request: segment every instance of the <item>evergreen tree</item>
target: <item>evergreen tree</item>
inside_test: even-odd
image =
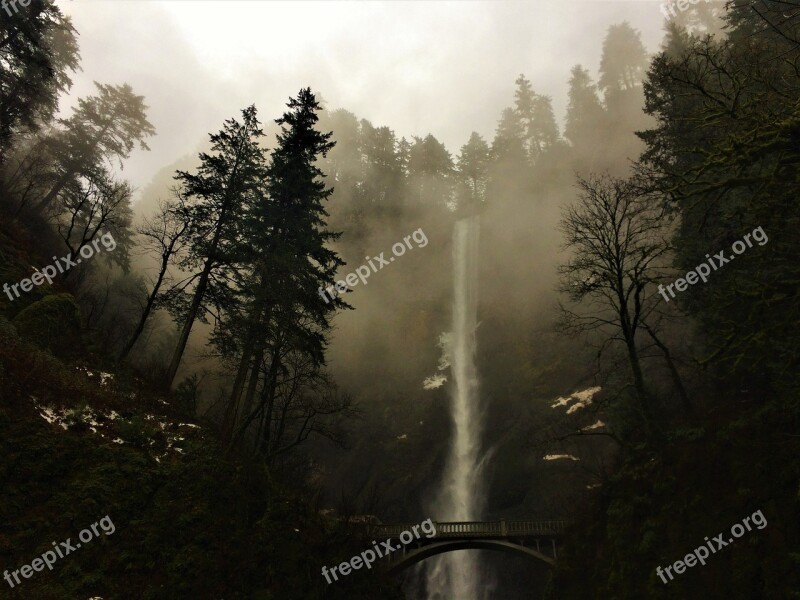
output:
[[[560,135],[553,111],[551,98],[548,96],[537,95],[534,106],[533,121],[532,127],[528,134],[529,138],[529,154],[534,162],[547,152],[555,147],[560,142]]]
[[[459,208],[478,205],[485,201],[488,181],[488,177],[490,150],[488,145],[479,134],[473,131],[467,144],[463,145],[457,163],[457,172],[459,183],[459,193],[457,199]]]
[[[523,138],[523,127],[520,121],[518,113],[513,109],[508,107],[502,111],[495,134],[491,149],[492,156],[495,161],[523,166],[527,158]]]
[[[227,432],[231,432],[238,418],[240,400],[249,372],[249,382],[244,404],[244,428],[257,413],[267,412],[274,403],[278,375],[282,369],[281,354],[289,349],[303,353],[315,368],[321,368],[325,361],[326,334],[330,327],[329,318],[337,308],[348,307],[341,298],[325,296],[325,288],[334,284],[336,270],[345,263],[326,245],[340,236],[326,229],[327,212],[324,204],[334,192],[324,183],[324,174],[316,164],[335,146],[330,134],[317,131],[319,104],[310,89],[306,88],[288,102],[288,110],[276,122],[282,128],[266,174],[266,184],[250,204],[242,222],[242,236],[238,251],[239,260],[248,266],[238,288],[246,309],[240,312],[245,317],[239,329],[243,334],[239,364],[225,420]],[[255,412],[251,410],[265,356],[271,365],[262,384],[261,398]]]
[[[0,165],[5,161],[6,153],[10,147],[12,135],[22,128],[35,129],[39,124],[49,122],[56,110],[59,94],[68,90],[72,83],[69,73],[78,69],[79,57],[75,31],[69,18],[65,17],[54,3],[48,0],[34,0],[27,6],[18,6],[13,11],[0,10]]]
[[[648,58],[646,50],[641,40],[639,32],[632,28],[629,23],[624,22],[618,25],[610,26],[603,44],[600,71],[599,87],[606,94],[628,90],[640,85],[648,66]]]
[[[515,93],[515,111],[518,122],[519,134],[523,141],[523,146],[529,161],[535,163],[541,155],[558,141],[559,135],[550,97],[537,95],[533,90],[530,82],[524,75],[520,75],[515,82],[517,86]]]
[[[325,164],[329,177],[336,183],[337,191],[341,191],[342,186],[350,187],[350,182],[359,181],[361,166],[361,159],[360,143],[361,135],[359,119],[352,113],[343,109],[338,109],[331,112],[324,112],[320,114],[320,127],[335,132],[336,145],[328,154],[325,160]]]
[[[400,165],[401,171],[406,179],[409,174],[410,157],[412,144],[403,136],[398,143],[397,149],[398,161]]]
[[[522,135],[522,128],[518,114],[514,109],[508,107],[502,112],[490,150],[491,158],[487,195],[495,202],[501,202],[524,194],[529,189],[530,179],[530,169]]]
[[[710,34],[721,34],[724,22],[721,18],[724,13],[725,2],[721,0],[702,0],[681,8],[678,3],[673,0],[662,4],[662,12],[665,16],[668,33],[672,26],[679,28],[697,35]]]
[[[603,127],[603,108],[597,93],[597,89],[588,72],[581,65],[577,65],[572,68],[569,84],[568,105],[566,118],[565,137],[575,146],[581,146],[591,143],[591,139],[597,139],[597,132]]]
[[[404,196],[404,185],[405,181],[402,165],[397,150],[398,143],[394,133],[389,127],[374,128],[368,121],[363,120],[361,126],[361,152],[363,160],[362,190],[368,202],[377,203],[380,210],[392,207],[396,210],[400,205]]]
[[[337,228],[347,228],[352,236],[357,238],[364,234],[364,221],[365,209],[361,204],[363,197],[361,190],[362,167],[360,122],[352,112],[340,109],[329,112],[325,111],[320,114],[319,129],[326,131],[333,131],[336,144],[320,164],[335,186],[334,203],[336,209],[331,215],[331,221]]]
[[[409,186],[416,200],[421,204],[428,204],[442,207],[449,206],[452,200],[451,178],[453,173],[454,167],[452,158],[445,146],[429,133],[425,138],[414,137],[414,141],[409,151]]]
[[[651,126],[653,121],[641,110],[644,103],[644,94],[642,82],[649,64],[648,56],[638,31],[634,30],[628,23],[624,23],[610,27],[604,41],[600,72],[599,87],[603,93],[606,116],[606,126],[602,132],[603,152],[599,158],[598,168],[623,177],[627,175],[629,162],[641,152],[642,147],[634,132],[640,131]]]
[[[529,159],[532,159],[532,145],[534,137],[535,116],[537,100],[537,96],[533,90],[530,81],[522,74],[516,79],[515,102],[514,109],[517,121],[516,127],[519,135],[523,141],[523,146]]]
[[[146,117],[146,107],[143,97],[135,95],[129,85],[115,86],[96,83],[98,95],[80,99],[77,108],[69,119],[59,121],[63,129],[52,137],[49,145],[55,161],[55,172],[51,175],[53,182],[48,192],[41,200],[38,206],[40,210],[47,209],[67,185],[79,178],[97,176],[104,162],[122,161],[127,158],[138,142],[142,149],[149,149],[143,139],[154,134],[155,130]]]
[[[641,134],[648,147],[641,159],[643,173],[681,215],[681,227],[677,242],[679,267],[689,269],[705,261],[707,255],[722,250],[728,259],[733,244],[749,235],[770,239],[753,245],[733,263],[713,271],[714,285],[694,286],[684,294],[683,305],[700,321],[709,349],[703,363],[715,363],[732,388],[798,388],[798,303],[791,283],[799,279],[796,257],[800,251],[796,229],[800,220],[795,193],[800,176],[800,110],[796,101],[797,72],[792,65],[800,58],[800,26],[783,21],[781,3],[764,3],[763,15],[747,6],[733,9],[728,19],[732,29],[727,40],[686,35],[687,50],[678,56],[664,51],[655,58],[645,88],[647,113],[657,118],[657,126]],[[783,31],[765,25],[762,16],[774,24],[783,23]]]
[[[181,332],[166,377],[166,386],[171,385],[177,372],[195,320],[205,317],[214,298],[226,297],[227,303],[231,302],[228,286],[229,270],[237,261],[232,249],[237,246],[239,222],[243,215],[244,206],[257,194],[265,173],[266,157],[258,142],[264,135],[258,123],[256,107],[252,106],[242,111],[242,123],[230,118],[219,133],[210,136],[213,154],[200,153],[201,165],[195,175],[179,170],[175,178],[181,183],[181,194],[190,204],[190,218],[192,223],[188,255],[182,266],[186,269],[198,269],[192,299],[184,312]]]

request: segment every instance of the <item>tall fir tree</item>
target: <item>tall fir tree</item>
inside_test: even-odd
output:
[[[800,384],[798,373],[799,315],[794,283],[799,277],[796,257],[800,251],[796,230],[800,219],[795,195],[800,176],[800,113],[796,94],[798,75],[794,65],[800,58],[800,26],[783,18],[784,4],[765,2],[757,11],[748,5],[732,7],[728,19],[730,33],[726,39],[685,34],[681,54],[666,50],[655,57],[645,86],[646,112],[658,120],[656,126],[639,134],[648,145],[639,165],[649,181],[682,216],[676,243],[678,267],[689,269],[702,262],[710,251],[733,247],[747,234],[759,239],[730,266],[715,272],[714,285],[691,287],[682,298],[685,306],[700,323],[708,348],[703,364],[715,365],[733,394],[745,387],[766,393],[789,389],[795,398]]]
[[[55,168],[51,176],[53,181],[49,190],[39,202],[38,209],[46,209],[52,205],[64,188],[82,177],[96,177],[104,167],[103,162],[121,161],[128,157],[137,144],[144,150],[149,149],[144,140],[154,134],[155,130],[146,115],[147,107],[144,102],[144,97],[136,95],[129,85],[114,86],[96,83],[97,95],[79,99],[77,108],[69,119],[60,120],[62,129],[48,140],[49,150],[54,158]]]
[[[515,82],[517,86],[515,93],[515,109],[519,131],[528,160],[532,163],[536,163],[543,153],[553,146],[559,138],[559,134],[550,98],[536,94],[532,88],[531,83],[524,75],[520,75]]]
[[[13,10],[4,6],[0,14],[0,94],[0,164],[5,162],[6,153],[11,147],[13,135],[23,129],[35,129],[41,124],[51,120],[57,109],[59,95],[69,90],[72,84],[69,73],[78,70],[79,60],[77,34],[70,21],[52,1],[35,0],[26,6],[18,6]]]
[[[588,72],[581,65],[577,65],[572,68],[569,84],[568,105],[566,119],[565,136],[573,146],[580,146],[586,144],[590,139],[595,138],[599,129],[603,127],[603,108],[597,93],[597,88]]]
[[[640,34],[627,21],[617,25],[610,26],[604,41],[601,59],[599,86],[606,96],[607,103],[610,95],[632,89],[641,85],[649,64],[647,52],[641,40]]]
[[[441,207],[449,206],[452,200],[452,176],[454,168],[452,157],[444,145],[430,133],[424,138],[414,137],[414,141],[409,151],[409,186],[414,197],[420,205],[426,204]]]
[[[249,266],[239,288],[246,310],[241,311],[245,319],[240,329],[243,333],[239,363],[225,418],[225,427],[230,436],[239,418],[242,394],[249,376],[242,417],[247,424],[254,414],[251,409],[259,381],[261,366],[266,353],[272,366],[262,384],[261,402],[256,411],[263,412],[274,399],[276,378],[281,366],[279,351],[272,342],[279,340],[305,355],[314,367],[323,367],[325,360],[326,334],[330,328],[330,319],[335,309],[349,306],[339,297],[326,295],[325,289],[334,284],[336,271],[345,262],[327,245],[341,235],[327,230],[328,213],[324,205],[334,191],[324,181],[325,176],[317,164],[334,146],[331,133],[322,133],[317,129],[320,107],[310,88],[306,88],[288,102],[288,110],[275,122],[282,128],[266,174],[265,185],[249,206],[241,225],[243,232],[239,249],[239,260]]]
[[[457,203],[459,208],[469,208],[477,206],[486,200],[490,153],[489,147],[485,140],[477,133],[473,131],[467,144],[463,145],[457,163],[458,188]]]
[[[181,193],[189,202],[192,223],[188,256],[182,266],[186,269],[196,270],[194,292],[188,305],[181,313],[183,323],[166,377],[166,386],[172,384],[182,359],[194,322],[205,315],[214,304],[222,304],[221,297],[230,303],[230,295],[227,290],[230,268],[235,265],[236,257],[233,251],[237,246],[239,222],[243,215],[244,208],[256,195],[265,175],[266,157],[258,142],[263,136],[255,106],[242,110],[242,122],[232,119],[226,121],[223,130],[211,136],[212,154],[200,153],[201,165],[195,174],[179,171],[176,176],[181,185]]]

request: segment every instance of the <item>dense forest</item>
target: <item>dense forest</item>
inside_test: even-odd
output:
[[[164,164],[142,190],[126,181],[124,165],[161,135],[150,121],[148,100],[127,84],[97,82],[91,94],[76,98],[70,93],[82,63],[78,30],[63,10],[49,0],[4,3],[0,15],[0,542],[0,599],[408,599],[449,600],[705,598],[800,599],[800,210],[793,194],[800,184],[800,4],[776,0],[682,3],[666,16],[662,45],[653,53],[628,21],[607,26],[597,73],[582,65],[561,65],[569,93],[566,114],[558,118],[550,93],[519,73],[490,140],[464,124],[464,145],[451,149],[430,133],[406,137],[325,100],[325,89],[283,89],[284,106],[261,102],[229,107],[229,118],[212,131],[195,130],[196,152]],[[442,512],[441,488],[459,423],[454,411],[459,222],[479,222],[473,352],[480,397],[473,430],[477,440],[480,521],[558,521],[566,524],[552,565],[520,555],[477,550],[479,590],[465,598],[437,590],[430,558],[395,576],[379,566],[328,582],[324,571],[373,546],[376,524],[462,521]],[[84,542],[62,556],[60,540]]]

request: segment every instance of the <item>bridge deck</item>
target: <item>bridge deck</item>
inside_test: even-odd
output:
[[[473,522],[434,522],[436,533],[433,539],[451,538],[470,539],[503,538],[548,537],[559,537],[563,535],[569,522],[558,520],[532,521],[509,520]],[[397,538],[403,531],[411,531],[416,524],[404,524],[378,525],[370,529],[372,536],[384,538]]]

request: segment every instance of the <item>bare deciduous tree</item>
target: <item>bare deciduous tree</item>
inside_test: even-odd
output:
[[[602,331],[604,336],[603,348],[615,342],[621,343],[625,350],[635,396],[646,427],[652,431],[654,414],[654,399],[647,387],[643,370],[642,336],[647,335],[662,352],[684,406],[690,408],[689,400],[671,354],[658,335],[657,327],[660,317],[658,310],[660,300],[653,286],[664,278],[671,249],[669,241],[671,222],[656,196],[642,193],[634,181],[594,175],[588,179],[579,178],[580,200],[565,210],[560,227],[565,237],[564,247],[571,252],[569,259],[560,267],[561,289],[577,307],[562,306],[562,328],[576,332]]]
[[[125,360],[143,332],[149,317],[158,306],[162,287],[173,280],[168,270],[176,261],[176,257],[182,255],[188,243],[187,233],[191,224],[191,216],[184,199],[177,190],[174,190],[175,200],[171,202],[160,200],[157,211],[153,217],[144,219],[143,224],[136,228],[141,240],[140,248],[145,252],[157,256],[159,261],[158,272],[152,284],[137,325],[134,331],[119,357],[120,362]]]
[[[102,229],[112,235],[120,250],[113,255],[113,261],[127,268],[127,249],[132,213],[130,205],[132,190],[127,182],[116,181],[106,173],[99,173],[92,178],[80,178],[64,189],[61,201],[64,209],[57,225],[58,232],[73,257],[77,257],[81,250],[93,242]]]

